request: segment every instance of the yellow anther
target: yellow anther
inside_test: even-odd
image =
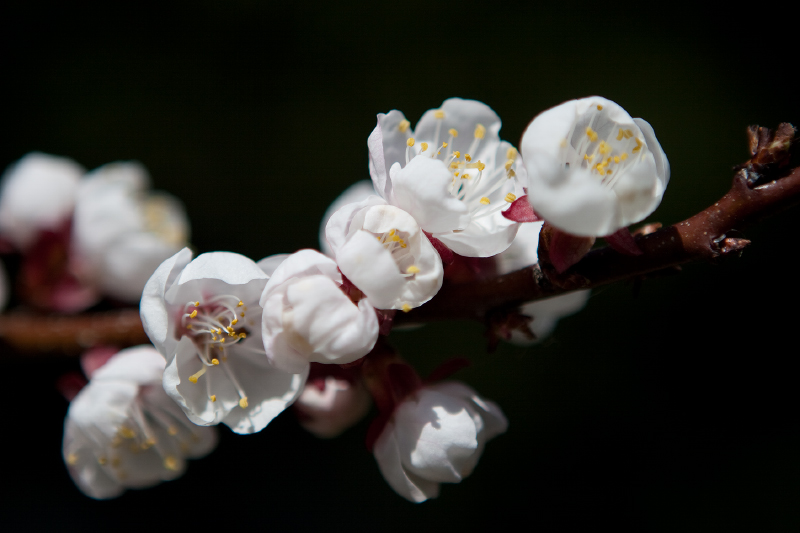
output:
[[[246,333],[241,332],[243,333],[239,333],[239,335],[238,335],[240,339],[242,339],[246,338]]]
[[[190,313],[190,318],[194,318],[196,317],[198,312],[196,311],[198,310],[193,310],[191,314]]]
[[[118,432],[120,434],[119,435],[126,439],[131,439],[135,437],[136,433],[131,429],[125,426],[121,426]]]
[[[201,302],[197,301],[195,303],[194,301],[194,306],[196,307],[200,305],[200,303]]]
[[[617,134],[616,140],[619,141],[624,137],[624,132],[620,127],[619,131],[618,136]]]
[[[461,173],[457,171],[455,172],[454,173],[454,177],[459,177],[457,176]]]
[[[199,378],[200,377],[206,372],[207,366],[203,365],[200,370],[188,378],[190,382],[195,383],[197,383]]]
[[[224,343],[226,339],[224,337],[220,337],[219,341],[220,343]]]
[[[216,395],[211,395],[209,398],[211,402],[216,402]]]
[[[420,270],[417,266],[413,265],[412,265],[407,268],[406,272],[410,274],[415,274],[420,272]]]
[[[457,138],[458,136],[458,132],[456,129],[452,128],[448,130],[448,132],[452,137]]]
[[[612,169],[609,169],[605,172],[610,175],[611,173],[612,175]]]
[[[242,301],[240,300],[237,305],[237,307],[240,307],[244,305]]]
[[[460,151],[454,151],[453,154],[453,156],[457,159],[461,157]]]
[[[248,407],[248,402],[247,397],[244,397],[239,400],[239,406],[243,409]]]
[[[187,326],[186,324],[186,329],[193,329],[193,325],[192,324],[188,324]]]
[[[591,155],[585,154],[584,156],[584,160],[588,160],[589,161],[593,160],[594,156],[595,155]]]
[[[405,133],[408,129],[410,126],[410,122],[407,120],[403,120],[399,123],[398,128],[400,132]]]
[[[512,193],[508,193],[505,197],[505,201],[509,203],[511,203],[515,201],[517,197],[516,196],[516,195]]]
[[[398,242],[402,239],[397,235],[392,235],[390,240],[394,242]]]
[[[604,141],[601,141],[598,150],[601,154],[605,155],[609,154],[612,150],[612,148],[609,144]]]
[[[219,365],[220,363],[218,359],[216,358],[212,358],[211,360],[211,364],[214,365]]]
[[[508,160],[507,160],[505,164],[505,168],[506,170],[510,170],[514,163],[514,161],[510,159]]]
[[[227,333],[228,331],[229,336],[234,336],[235,330],[230,326],[229,325],[226,329]]]
[[[507,172],[507,176],[508,178],[512,178],[516,176],[516,174],[514,170],[512,169]]]
[[[485,168],[485,164],[483,163],[479,160],[476,165],[476,167],[479,171],[483,171]]]
[[[624,132],[624,137],[627,138],[631,138],[633,135],[633,133],[631,129],[626,129]]]
[[[422,142],[421,145],[421,152],[425,152],[426,151],[428,147],[428,143]]]
[[[598,136],[596,132],[590,127],[587,127],[585,131],[591,142],[595,142],[597,140]]]
[[[407,303],[403,303],[405,304],[402,304],[401,309],[402,311],[407,313],[408,312],[412,309],[411,305]]]
[[[448,144],[447,142],[443,142],[443,146],[441,147],[445,148],[449,145]]]
[[[404,241],[403,243],[402,240],[400,244],[401,248],[407,248],[407,246]]]
[[[395,234],[396,230],[395,229],[391,229],[389,232],[389,234],[390,236]]]
[[[475,138],[479,139],[483,139],[485,135],[486,131],[486,128],[481,124],[477,124],[474,133]]]
[[[239,316],[243,318],[244,318],[245,314],[243,311]]]
[[[623,153],[620,155],[620,159],[623,161],[624,161],[628,158],[628,154],[627,153]]]
[[[104,456],[99,456],[97,460],[100,465],[105,465],[107,462],[107,458]]]
[[[408,138],[406,143],[408,147],[413,147],[415,143],[415,139],[413,138]]]
[[[445,114],[443,110],[436,110],[434,113],[434,117],[438,119],[443,119],[445,118]]]
[[[603,108],[603,106],[602,105],[598,105],[596,106],[597,110],[602,110]]]
[[[515,160],[517,155],[517,152],[515,148],[512,147],[507,150],[506,158],[510,160]]]
[[[71,453],[67,455],[66,461],[68,465],[73,466],[78,463],[78,457],[75,453]]]
[[[620,157],[615,155],[613,159],[616,164],[619,164],[620,162]]]
[[[167,456],[164,460],[163,464],[165,468],[169,470],[176,471],[178,470],[178,462],[174,456]]]
[[[480,199],[480,203],[484,205],[489,205],[490,203],[490,201],[488,197],[483,197]]]
[[[174,436],[177,435],[178,431],[177,427],[175,426],[169,426],[167,431],[170,436]]]
[[[212,335],[212,341],[216,341],[218,340],[216,336],[214,335]]]
[[[236,325],[238,322],[238,318],[234,318],[231,322],[231,325]]]
[[[632,152],[637,152],[642,148],[643,144],[637,137],[635,140],[637,145],[636,146],[636,147],[632,149]]]
[[[144,450],[148,449],[156,444],[156,440],[152,438],[148,438],[141,446],[143,450]]]
[[[465,160],[468,162],[470,162],[472,158],[471,157],[469,154],[465,154]]]
[[[215,330],[217,334],[217,335],[221,335],[222,333],[222,329],[220,328],[216,328],[216,330]]]

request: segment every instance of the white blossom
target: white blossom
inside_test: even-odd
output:
[[[370,303],[378,309],[401,309],[407,311],[428,301],[440,290],[443,279],[443,267],[440,256],[412,216],[398,207],[387,205],[385,201],[376,196],[370,196],[366,200],[343,207],[330,218],[326,230],[326,236],[341,272],[366,295]]]
[[[651,126],[641,118],[632,118],[619,105],[604,98],[595,96],[566,102],[540,114],[532,121],[523,135],[521,149],[525,166],[528,172],[528,198],[536,212],[555,227],[578,236],[605,236],[644,219],[659,205],[669,180],[669,164]]]
[[[327,241],[325,234],[327,224],[332,215],[341,208],[348,204],[359,202],[376,193],[371,180],[362,180],[353,184],[342,192],[327,209],[322,218],[319,233],[320,248],[321,252],[328,256],[333,257],[334,253]]]
[[[302,393],[293,406],[298,415],[299,422],[309,432],[320,438],[332,438],[339,435],[362,419],[368,412],[372,402],[369,394],[360,381],[352,382],[332,376],[327,376],[318,383],[308,380]]]
[[[293,373],[308,374],[310,362],[345,364],[361,358],[371,350],[377,340],[379,327],[375,310],[365,298],[354,304],[340,288],[343,281],[335,261],[313,250],[302,250],[278,262],[267,258],[258,263],[266,270],[274,269],[259,301],[264,310],[262,332],[264,348],[269,359],[275,367]]]
[[[520,345],[532,345],[542,341],[554,330],[559,319],[573,314],[582,309],[586,304],[590,295],[591,290],[578,290],[566,294],[523,304],[520,308],[521,314],[533,317],[530,327],[536,338],[531,340],[516,330],[512,331],[512,337],[510,342]],[[522,225],[513,243],[507,250],[496,257],[497,262],[498,276],[538,263],[538,242],[543,222],[536,222]]]
[[[502,252],[512,241],[519,225],[501,214],[517,197],[524,194],[525,171],[515,147],[499,138],[500,120],[491,108],[478,101],[452,98],[445,101],[440,108],[426,111],[413,131],[400,110],[378,115],[378,123],[368,140],[370,155],[370,173],[376,190],[387,202],[408,212],[420,226],[460,255],[486,257]]]
[[[35,241],[39,231],[56,231],[71,218],[74,205],[76,191],[80,180],[84,173],[84,169],[70,159],[34,152],[25,156],[7,169],[3,175],[0,187],[0,232],[18,248],[24,250]]]
[[[142,488],[179,477],[186,469],[186,458],[203,457],[216,446],[216,431],[210,428],[201,428],[189,422],[179,408],[166,394],[160,384],[166,362],[152,346],[140,346],[124,350],[111,357],[105,365],[95,372],[91,380],[71,402],[65,422],[63,445],[63,456],[73,480],[83,493],[93,498],[104,499],[116,497],[129,488]]]
[[[136,162],[117,162],[100,167],[87,175],[78,188],[72,237],[73,251],[72,266],[82,280],[99,288],[105,294],[128,302],[138,302],[145,284],[157,267],[187,244],[189,223],[181,202],[171,195],[149,191],[149,178],[145,168]]]
[[[268,277],[255,262],[239,254],[220,252],[202,254],[193,260],[189,249],[185,248],[159,266],[144,288],[141,305],[141,315],[146,333],[167,362],[163,383],[165,390],[179,404],[190,419],[200,425],[224,423],[237,433],[254,433],[259,431],[296,399],[302,389],[307,374],[292,375],[273,367],[265,354],[261,340],[261,321],[262,309],[258,302]]]
[[[439,483],[458,483],[472,472],[478,461],[488,440],[506,431],[508,423],[500,408],[492,402],[484,400],[468,387],[457,382],[446,382],[421,388],[397,406],[389,421],[376,441],[374,452],[381,473],[392,488],[403,497],[415,503],[439,496]]]

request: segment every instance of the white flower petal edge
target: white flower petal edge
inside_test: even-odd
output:
[[[426,111],[414,131],[400,111],[378,115],[378,124],[368,140],[370,155],[370,171],[376,190],[387,202],[408,212],[425,231],[433,234],[459,255],[485,257],[501,253],[512,241],[519,225],[501,215],[517,197],[524,194],[525,169],[516,150],[508,143],[499,139],[500,119],[493,110],[481,102],[452,98],[445,101],[440,108]]]
[[[642,119],[632,118],[618,104],[601,97],[596,96],[567,102],[539,114],[524,132],[521,144],[523,160],[528,172],[528,198],[536,212],[559,229],[578,236],[604,236],[642,220],[654,211],[660,203],[669,180],[670,171],[668,161],[649,124]]]
[[[522,314],[533,317],[530,327],[536,338],[532,340],[524,336],[521,332],[514,330],[510,341],[514,344],[526,346],[535,344],[542,341],[554,330],[559,319],[580,311],[586,304],[590,295],[591,290],[579,290],[570,293],[525,304],[519,308]],[[512,245],[504,252],[497,256],[497,262],[498,274],[502,275],[538,263],[538,241],[543,222],[535,222],[522,225]]]
[[[369,180],[362,180],[357,182],[345,189],[327,209],[322,218],[319,233],[320,251],[329,257],[333,257],[334,254],[326,239],[325,232],[327,224],[332,215],[341,208],[348,204],[359,202],[376,193],[373,183]]]
[[[179,477],[186,468],[186,458],[203,457],[216,446],[217,438],[214,429],[199,427],[189,422],[179,408],[165,393],[160,383],[165,364],[163,357],[151,346],[140,346],[124,350],[113,356],[93,376],[91,381],[72,401],[65,421],[63,456],[72,478],[81,491],[95,499],[115,498],[128,488],[141,488]]]
[[[145,286],[141,306],[141,316],[147,334],[167,361],[163,379],[164,390],[179,404],[191,421],[200,425],[227,424],[235,433],[246,434],[258,432],[295,400],[302,390],[307,373],[291,374],[271,366],[261,343],[261,321],[262,309],[258,302],[268,277],[255,262],[238,254],[223,252],[202,254],[192,261],[190,250],[183,249],[159,267]]]
[[[375,196],[371,196],[361,202],[344,206],[332,216],[326,229],[326,235],[342,273],[365,294],[372,305],[379,309],[401,309],[407,311],[428,301],[440,290],[443,279],[443,267],[440,256],[411,215]]]
[[[390,420],[375,443],[374,454],[381,472],[388,483],[399,494],[412,502],[421,502],[438,496],[440,482],[457,483],[472,472],[478,461],[488,440],[506,431],[508,423],[500,408],[492,402],[484,400],[468,387],[457,382],[446,382],[421,388],[397,407]]]
[[[307,375],[310,362],[345,364],[361,358],[373,348],[378,336],[379,326],[375,310],[365,298],[355,305],[341,289],[342,277],[333,260],[314,250],[302,250],[284,259],[275,269],[260,298],[260,303],[264,310],[262,324],[262,339],[267,356],[274,366],[287,372]]]
[[[303,392],[295,403],[293,408],[297,411],[300,424],[309,432],[320,438],[332,438],[339,435],[362,419],[367,413],[371,405],[371,397],[360,381],[354,383],[328,375],[324,380],[321,388],[309,380]]]
[[[188,240],[189,222],[181,202],[169,194],[148,192],[149,177],[145,168],[136,162],[118,162],[105,165],[87,174],[78,189],[73,226],[73,266],[83,280],[100,288],[105,294],[126,301],[139,301],[145,284],[159,264],[185,246]]]
[[[16,246],[23,250],[34,241],[38,232],[44,230],[55,230],[72,216],[76,192],[79,182],[85,171],[81,166],[69,159],[34,152],[25,156],[6,170],[2,177],[0,187],[0,232]]]

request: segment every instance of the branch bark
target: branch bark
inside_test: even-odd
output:
[[[701,212],[682,222],[636,238],[636,243],[643,253],[637,256],[623,255],[609,248],[593,250],[580,261],[559,275],[548,261],[546,225],[539,246],[540,263],[493,279],[463,283],[446,283],[432,301],[408,313],[397,313],[395,323],[421,323],[439,320],[461,319],[486,320],[493,310],[514,308],[522,303],[558,295],[574,290],[591,288],[621,280],[635,278],[693,261],[708,260],[738,252],[750,242],[731,234],[763,218],[800,203],[800,149],[792,125],[782,124],[774,131],[753,126],[749,128],[751,159],[736,169],[731,189],[718,201]],[[21,351],[76,353],[95,344],[126,346],[148,342],[139,319],[138,309],[73,316],[50,316],[16,313],[0,316],[0,337],[8,344]]]

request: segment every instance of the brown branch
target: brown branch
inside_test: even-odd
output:
[[[728,234],[760,219],[800,203],[800,150],[792,125],[782,123],[774,133],[764,128],[749,127],[751,159],[737,168],[730,191],[713,205],[683,222],[636,238],[636,243],[644,254],[637,256],[625,256],[609,248],[596,249],[560,275],[548,262],[546,228],[540,240],[539,264],[488,280],[456,284],[447,282],[432,301],[408,313],[397,313],[395,323],[416,323],[449,319],[473,319],[484,321],[493,309],[512,309],[522,303],[552,296],[578,289],[592,288],[623,279],[631,279],[693,261],[709,260],[739,251],[750,242]],[[148,342],[139,319],[138,310],[129,310],[75,316],[47,316],[19,313],[0,316],[0,338],[16,349],[25,351],[75,353],[96,344],[127,346]]]
[[[730,191],[713,205],[683,222],[636,238],[636,243],[644,254],[637,256],[625,256],[607,247],[592,251],[561,275],[548,263],[546,228],[540,240],[539,251],[540,263],[490,280],[461,284],[445,285],[432,301],[406,314],[397,314],[396,323],[415,323],[457,318],[484,320],[490,310],[500,308],[512,308],[522,303],[552,296],[578,289],[592,288],[619,280],[633,278],[693,261],[707,260],[740,251],[750,242],[728,234],[762,218],[800,203],[800,150],[791,125],[782,123],[776,131],[754,127],[749,127],[751,160],[737,168]]]

